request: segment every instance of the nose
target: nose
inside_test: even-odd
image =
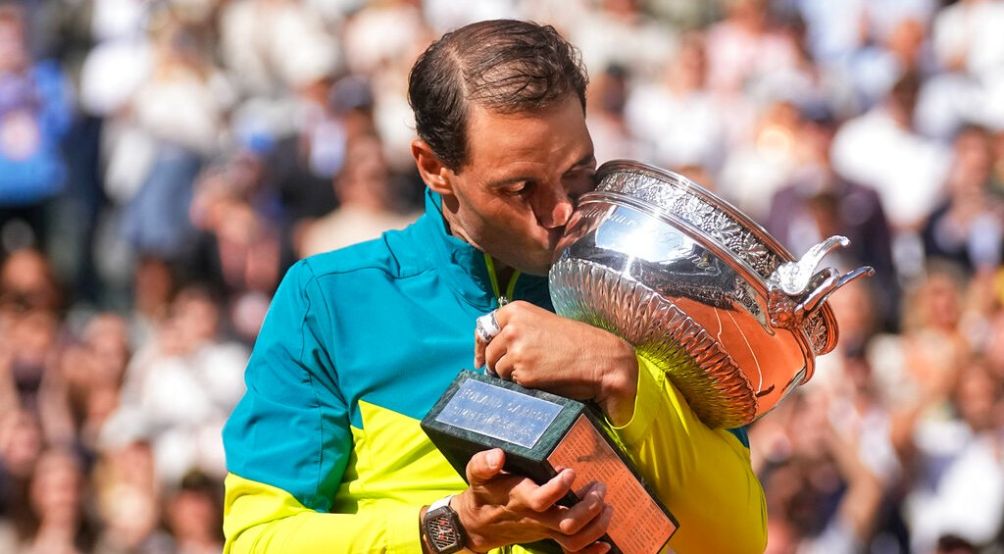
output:
[[[565,191],[560,186],[555,191],[542,201],[535,211],[539,223],[544,227],[548,229],[555,229],[565,226],[569,221],[574,210],[574,205],[571,199]]]

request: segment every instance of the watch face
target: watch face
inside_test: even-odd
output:
[[[426,532],[430,541],[439,553],[452,552],[460,549],[461,543],[461,537],[457,524],[454,520],[453,514],[446,508],[439,508],[428,514],[426,520]]]

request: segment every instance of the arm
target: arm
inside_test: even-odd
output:
[[[399,509],[381,507],[380,511],[360,509],[354,514],[332,514],[332,505],[350,458],[353,445],[347,406],[340,393],[335,370],[320,330],[333,328],[320,290],[308,263],[302,262],[291,268],[277,291],[245,372],[247,390],[228,421],[223,434],[228,469],[224,516],[225,552],[315,552],[420,549],[417,523],[420,506],[404,506]]]
[[[328,305],[306,261],[291,268],[276,294],[246,370],[247,392],[235,409],[224,431],[228,470],[224,515],[225,553],[258,552],[323,553],[334,552],[421,552],[420,514],[431,499],[420,492],[388,491],[355,501],[344,489],[344,475],[357,469],[349,466],[354,447],[347,405],[340,392],[330,350],[321,338],[337,332],[337,323],[328,313]],[[536,541],[550,536],[573,551],[588,547],[591,553],[603,552],[603,545],[594,542],[604,534],[609,518],[600,490],[571,507],[553,505],[573,487],[574,476],[569,469],[543,485],[501,472],[504,459],[488,452],[477,455],[468,466],[469,488],[455,497],[453,503],[473,545],[479,551],[504,544]]]
[[[681,527],[668,545],[678,552],[762,552],[766,543],[766,511],[763,490],[751,466],[749,451],[732,432],[722,429],[710,429],[699,420],[667,377],[665,369],[642,357],[637,357],[630,345],[606,331],[556,315],[524,302],[514,302],[495,312],[500,331],[487,345],[476,344],[476,362],[483,361],[501,376],[525,386],[542,389],[573,398],[596,401],[603,408],[643,476],[678,519]]]
[[[391,552],[417,552],[421,550],[418,521],[420,506],[403,505],[396,508],[363,509],[353,514],[321,513],[305,507],[285,490],[230,474],[226,480],[226,493],[224,513],[225,554],[261,552],[317,553],[382,551]]]
[[[736,553],[763,552],[766,545],[766,506],[763,490],[751,467],[749,451],[732,432],[722,429],[710,429],[699,420],[667,377],[664,370],[646,359],[639,358],[638,384],[633,416],[625,425],[614,428],[642,475],[680,522],[680,528],[668,545],[679,553],[702,552]]]
[[[871,536],[884,491],[881,479],[861,460],[859,444],[856,439],[849,440],[839,435],[832,425],[827,423],[825,433],[826,444],[837,466],[847,483],[847,489],[837,507],[837,521],[849,531],[853,540],[856,545],[866,545]]]

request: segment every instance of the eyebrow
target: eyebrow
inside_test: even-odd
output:
[[[489,181],[487,185],[493,188],[498,188],[524,181],[532,181],[536,177],[528,175],[516,175],[518,176],[506,177],[495,180]],[[595,162],[595,154],[590,152],[576,162],[567,170],[563,174],[563,175],[582,166]]]
[[[495,188],[501,188],[509,185],[518,183],[524,181],[529,181],[535,179],[530,176],[513,176],[491,181],[488,182],[488,187]]]

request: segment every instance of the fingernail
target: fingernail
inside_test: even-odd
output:
[[[601,553],[605,553],[610,551],[611,547],[612,546],[608,543],[604,542],[599,542],[600,550]]]
[[[607,490],[606,485],[601,482],[597,482],[594,487],[595,493],[602,498],[605,494]]]
[[[489,465],[491,469],[497,469],[500,465],[502,461],[501,459],[502,457],[501,451],[497,450],[493,450],[488,453],[487,460]]]
[[[573,470],[569,469],[563,469],[561,477],[562,481],[566,486],[570,486],[574,481],[575,477]]]

